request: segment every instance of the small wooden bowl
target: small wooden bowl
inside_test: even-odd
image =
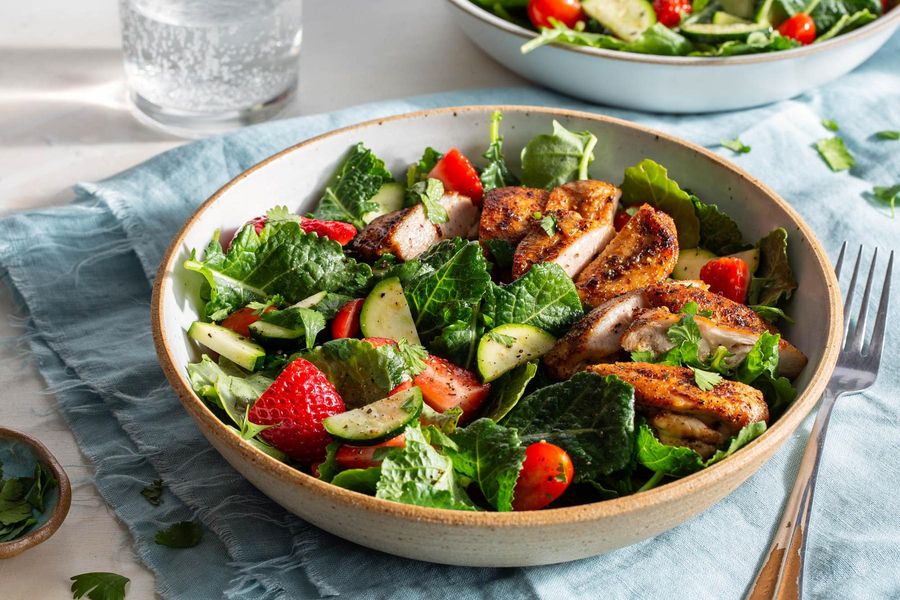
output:
[[[66,473],[51,452],[39,441],[23,433],[0,427],[0,457],[2,457],[4,448],[17,444],[27,447],[31,454],[31,471],[37,462],[42,462],[48,467],[59,484],[52,492],[45,496],[46,504],[44,513],[40,516],[38,525],[20,537],[6,542],[0,542],[0,559],[11,558],[45,541],[55,533],[67,516],[71,502],[71,485]],[[27,473],[5,462],[5,476],[23,476]]]

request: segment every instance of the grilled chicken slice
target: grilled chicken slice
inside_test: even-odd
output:
[[[593,309],[573,326],[542,359],[550,375],[558,379],[567,379],[588,364],[596,363],[618,355],[621,349],[620,338],[635,317],[647,305],[642,291],[636,291],[612,299]]]
[[[645,204],[638,211],[608,244],[596,259],[583,270],[576,280],[576,286],[583,302],[591,306],[596,306],[615,296],[661,281],[670,275],[678,259],[677,231],[673,220],[668,215]]]
[[[585,219],[578,213],[574,211],[561,210],[544,213],[555,217],[555,234],[549,235],[534,219],[527,235],[517,246],[513,257],[512,272],[513,278],[522,277],[535,263],[552,262],[559,264],[569,276],[574,278],[608,242],[614,232],[610,223]]]
[[[699,311],[708,311],[712,313],[709,318],[717,323],[750,330],[756,333],[767,331],[776,332],[775,328],[770,325],[760,318],[757,313],[744,304],[740,304],[707,290],[705,285],[685,285],[686,282],[665,281],[649,286],[645,289],[649,305],[653,307],[666,307],[673,313],[679,313],[687,303],[694,302],[697,306]]]
[[[478,222],[478,209],[468,197],[452,192],[444,195],[439,201],[448,213],[448,220],[438,226],[428,220],[422,204],[383,215],[372,221],[352,242],[351,249],[367,260],[374,260],[384,254],[390,253],[405,261],[413,259],[442,239],[457,237],[470,237],[474,232]]]
[[[557,187],[551,191],[547,200],[545,209],[549,211],[568,210],[576,211],[585,219],[604,222],[612,224],[621,194],[621,190],[612,184],[597,180],[581,180],[568,183]]]
[[[665,307],[644,310],[631,324],[621,338],[621,346],[626,351],[651,351],[658,355],[667,351],[675,346],[669,339],[666,332],[681,319],[682,315],[672,313]],[[725,324],[720,324],[710,318],[695,315],[694,320],[700,332],[699,357],[702,361],[712,355],[720,345],[724,347],[733,355],[724,360],[729,367],[734,367],[742,362],[760,336],[760,332],[755,332],[749,329]],[[806,365],[807,360],[804,354],[786,340],[780,339],[778,374],[793,380]]]
[[[500,239],[515,245],[527,234],[532,223],[534,213],[544,211],[549,194],[546,190],[517,186],[494,188],[484,194],[478,236],[481,241]]]
[[[647,363],[611,363],[592,365],[587,369],[602,375],[614,375],[634,386],[636,409],[647,417],[664,443],[693,447],[706,457],[742,428],[751,423],[769,420],[768,408],[760,391],[739,382],[724,380],[709,391],[702,390],[695,384],[693,372],[690,368]]]

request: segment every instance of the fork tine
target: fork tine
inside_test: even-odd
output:
[[[843,331],[844,335],[844,342],[849,336],[849,327],[851,310],[855,293],[856,284],[863,250],[863,246],[860,246],[849,285],[844,305]],[[846,342],[841,346],[846,348]]]
[[[890,291],[892,280],[892,270],[895,252],[891,251],[885,276],[884,286],[882,290],[872,336],[866,347],[866,354],[873,368],[877,370],[880,365],[881,356],[883,347],[890,297]]]
[[[858,314],[852,335],[847,340],[845,347],[853,350],[857,352],[861,352],[867,323],[867,317],[869,306],[870,295],[878,254],[878,250],[876,246],[871,263],[862,298]]]
[[[836,264],[835,269],[835,273],[838,280],[840,279],[846,249],[847,249],[848,242],[845,240],[842,244]]]

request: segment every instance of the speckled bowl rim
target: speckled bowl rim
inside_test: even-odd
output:
[[[895,6],[886,14],[881,16],[874,21],[860,28],[818,44],[813,44],[776,52],[726,57],[692,57],[651,55],[597,48],[573,46],[562,44],[552,44],[553,47],[567,51],[613,60],[626,62],[678,66],[727,66],[788,60],[834,49],[872,35],[882,28],[896,25],[900,18],[900,6]],[[497,29],[524,39],[523,43],[536,37],[537,33],[503,19],[476,5],[469,0],[446,0],[455,8]]]
[[[47,540],[57,531],[65,519],[69,511],[71,503],[71,484],[65,472],[55,457],[46,446],[36,439],[24,433],[0,426],[0,439],[12,439],[26,444],[35,452],[38,461],[46,464],[58,482],[58,500],[49,519],[39,527],[30,531],[23,536],[6,542],[0,542],[0,559],[13,557]]]
[[[175,237],[164,256],[154,282],[151,304],[151,324],[154,343],[162,369],[186,410],[204,431],[237,453],[245,461],[286,485],[314,491],[337,505],[348,504],[394,518],[449,525],[492,528],[529,528],[594,521],[613,516],[621,516],[677,501],[689,501],[692,494],[775,452],[799,425],[818,401],[836,364],[842,336],[842,312],[839,286],[828,257],[812,231],[795,210],[766,185],[709,150],[671,135],[623,120],[586,112],[533,106],[467,106],[431,109],[371,120],[339,129],[311,138],[271,156],[240,174],[210,197],[187,221]],[[808,243],[827,286],[830,315],[825,348],[807,387],[780,419],[761,436],[726,460],[691,475],[639,494],[583,505],[525,512],[474,512],[422,507],[387,501],[331,485],[280,462],[241,439],[237,431],[223,423],[191,389],[184,366],[176,364],[162,329],[163,300],[170,291],[171,280],[165,273],[179,266],[174,264],[187,232],[204,212],[237,183],[278,158],[336,135],[351,131],[363,131],[392,122],[448,115],[456,116],[477,113],[488,115],[495,110],[511,113],[580,119],[611,124],[643,132],[691,149],[756,186],[763,195],[786,212],[792,223]]]

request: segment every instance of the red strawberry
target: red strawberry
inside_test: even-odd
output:
[[[357,235],[357,229],[351,224],[338,221],[331,221],[303,218],[300,223],[302,230],[308,233],[315,233],[322,237],[327,237],[337,242],[343,246],[350,242]]]
[[[273,383],[256,402],[249,412],[249,420],[257,424],[274,426],[260,433],[263,439],[298,462],[309,463],[321,459],[331,438],[325,431],[322,423],[325,418],[346,411],[344,402],[334,387],[317,367],[305,359],[299,358],[289,364]]]
[[[653,5],[658,21],[667,27],[672,28],[677,27],[681,22],[683,15],[689,15],[692,11],[692,4],[691,0],[654,0]]]

